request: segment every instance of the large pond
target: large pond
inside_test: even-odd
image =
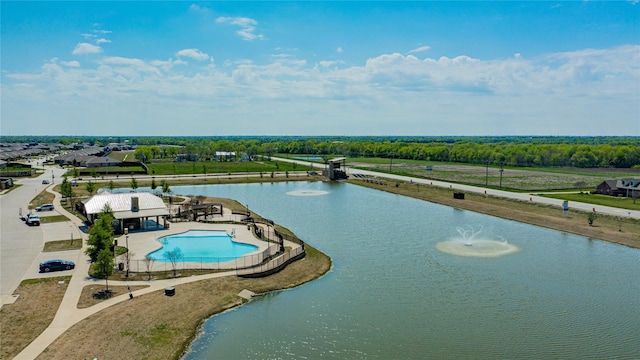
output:
[[[204,324],[201,336],[195,340],[185,359],[426,359],[498,359],[561,358],[565,359],[640,358],[640,251],[599,241],[342,183],[292,183],[172,187],[175,193],[226,197],[236,199],[262,215],[286,226],[307,242],[332,257],[335,267],[325,277],[300,287],[255,298],[249,304],[211,318]],[[474,246],[491,256],[474,256]],[[495,245],[505,253],[493,254],[491,247]],[[318,196],[295,196],[312,193]]]

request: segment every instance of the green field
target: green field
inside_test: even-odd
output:
[[[589,191],[594,190],[603,180],[626,177],[640,177],[640,169],[596,169],[525,167],[504,167],[501,175],[499,166],[487,166],[447,162],[443,163],[428,161],[397,159],[373,158],[347,158],[347,165],[356,168],[428,179],[453,182],[521,192],[542,191],[559,191],[566,190]],[[427,166],[431,166],[431,170],[427,170]]]
[[[177,175],[200,174],[214,174],[254,172],[266,172],[264,173],[287,171],[307,171],[312,169],[309,166],[275,161],[256,161],[234,162],[204,161],[198,161],[196,162],[157,162],[145,164],[149,167],[150,175]]]
[[[41,224],[42,223],[48,223],[63,222],[70,221],[70,219],[63,215],[55,215],[51,216],[44,216],[40,217]]]
[[[541,194],[541,196],[563,200],[588,203],[631,210],[640,210],[640,199],[635,199],[623,197],[614,197],[605,195],[584,193],[578,193],[576,194]]]

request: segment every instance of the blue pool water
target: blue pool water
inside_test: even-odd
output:
[[[158,239],[163,246],[159,249],[148,254],[147,257],[159,262],[170,262],[165,254],[179,248],[182,255],[179,261],[220,262],[234,260],[254,251],[259,248],[253,245],[234,242],[231,236],[224,231],[191,230],[183,233],[167,236]]]

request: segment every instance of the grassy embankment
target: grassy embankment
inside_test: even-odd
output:
[[[624,197],[614,197],[605,195],[585,193],[575,193],[573,194],[541,194],[541,196],[563,200],[587,203],[631,210],[640,210],[640,199],[635,199]]]
[[[632,219],[626,219],[600,214],[591,227],[588,223],[588,213],[571,209],[565,217],[560,208],[556,207],[472,193],[466,193],[464,200],[454,199],[452,190],[438,187],[383,180],[377,184],[360,180],[348,180],[352,183],[376,189],[425,200],[462,209],[468,210],[548,228],[611,242],[636,248],[640,248],[640,221]]]

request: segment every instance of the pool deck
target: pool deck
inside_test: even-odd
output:
[[[246,226],[239,224],[222,224],[194,222],[181,222],[179,223],[171,223],[170,228],[166,229],[152,230],[136,232],[129,234],[128,242],[131,253],[131,260],[144,260],[147,254],[161,248],[162,246],[158,239],[165,236],[183,233],[192,230],[220,230],[224,231],[229,235],[235,232],[234,241],[257,246],[258,252],[267,249],[268,243],[264,241],[257,239]],[[121,247],[126,245],[126,241],[125,234],[118,239],[118,243]]]
[[[274,244],[256,238],[246,225],[238,224],[214,223],[190,222],[181,222],[177,223],[171,223],[169,229],[164,229],[140,231],[133,232],[128,235],[128,246],[130,250],[130,267],[131,271],[143,271],[147,268],[143,264],[147,254],[159,249],[163,246],[158,240],[162,237],[186,232],[190,230],[212,230],[225,231],[228,235],[235,234],[232,239],[237,242],[256,246],[258,249],[244,256],[243,258],[266,251],[269,246]],[[236,260],[221,262],[185,262],[179,260],[179,268],[197,268],[232,269],[236,267]],[[153,268],[159,270],[158,267],[170,267],[170,262],[158,261],[154,261]],[[118,246],[127,246],[127,240],[125,234],[118,238]],[[126,263],[126,255],[117,256],[116,263]]]

